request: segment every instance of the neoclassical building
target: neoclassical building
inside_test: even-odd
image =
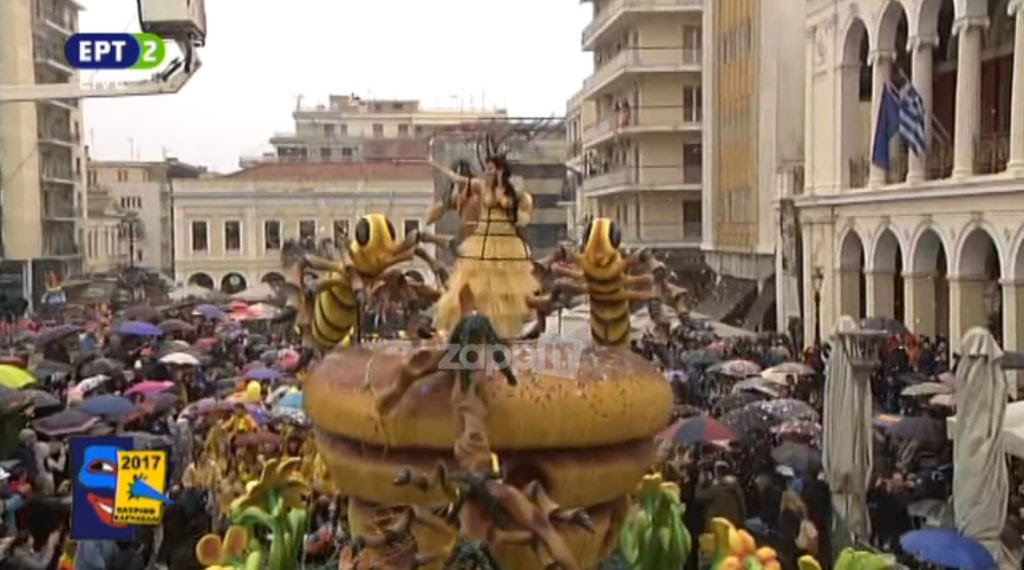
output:
[[[797,208],[802,249],[800,267],[805,339],[813,340],[817,321],[825,338],[841,315],[894,317],[921,335],[948,335],[955,350],[968,327],[990,324],[1007,349],[1024,349],[1024,0],[809,0],[806,36],[805,184],[782,190]],[[932,120],[927,122],[931,143],[925,156],[918,157],[893,141],[889,169],[871,165],[871,146],[883,87],[890,81],[910,81],[922,95]],[[820,294],[820,313],[816,314],[815,291]]]

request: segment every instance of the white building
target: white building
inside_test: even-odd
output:
[[[807,344],[814,338],[816,320],[826,336],[841,315],[895,317],[919,334],[948,334],[954,350],[968,327],[989,324],[1007,349],[1024,349],[1024,82],[1024,2],[1018,0],[813,0],[807,2],[806,51],[805,188],[792,187],[801,230],[804,333]],[[909,156],[894,143],[890,148],[894,159],[887,171],[869,164],[871,142],[883,87],[891,77],[906,76],[922,95],[935,120],[928,130],[938,134],[925,157]],[[820,294],[820,315],[815,312],[814,291]]]

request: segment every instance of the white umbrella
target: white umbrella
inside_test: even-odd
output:
[[[950,394],[954,392],[953,388],[945,383],[937,382],[924,382],[924,383],[912,385],[902,390],[901,395],[910,397],[921,396],[931,396],[945,394]]]
[[[166,364],[189,366],[198,366],[200,363],[197,358],[189,354],[181,352],[174,352],[166,355],[160,358],[160,362]]]
[[[854,319],[844,315],[838,324],[833,342],[833,351],[827,365],[824,401],[823,469],[831,489],[833,506],[839,518],[845,521],[847,528],[859,538],[867,539],[869,530],[867,504],[867,491],[871,480],[873,435],[872,422],[872,398],[868,370],[855,369],[852,364],[851,353],[859,327]]]
[[[961,388],[957,393],[957,419],[954,430],[954,457],[953,502],[957,528],[961,533],[972,537],[984,545],[1000,563],[1001,568],[1006,568],[1010,559],[1004,556],[1000,538],[1004,525],[1009,493],[1008,472],[1005,455],[1003,429],[1007,398],[1016,391],[1008,382],[1000,363],[1003,353],[990,332],[981,326],[968,331],[962,342],[961,351],[962,356],[957,366],[956,376]]]

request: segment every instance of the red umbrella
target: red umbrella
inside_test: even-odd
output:
[[[660,434],[659,439],[670,439],[678,445],[683,446],[699,443],[708,443],[716,441],[733,441],[738,439],[736,432],[712,417],[705,415],[678,420]]]

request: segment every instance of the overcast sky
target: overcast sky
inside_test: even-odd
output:
[[[580,33],[589,18],[590,5],[573,0],[207,0],[208,44],[200,53],[204,65],[179,94],[117,99],[92,99],[85,104],[85,121],[93,156],[100,159],[130,159],[132,144],[137,159],[160,159],[163,153],[226,172],[237,168],[238,156],[270,150],[267,140],[275,131],[293,131],[291,115],[299,94],[307,105],[326,101],[328,93],[421,99],[425,105],[451,107],[481,105],[506,107],[514,116],[564,115],[565,103],[591,68],[588,57],[580,50]],[[86,9],[81,15],[80,26],[82,32],[139,31],[134,0],[81,0]],[[83,72],[83,79],[96,81],[135,78],[125,72]]]

